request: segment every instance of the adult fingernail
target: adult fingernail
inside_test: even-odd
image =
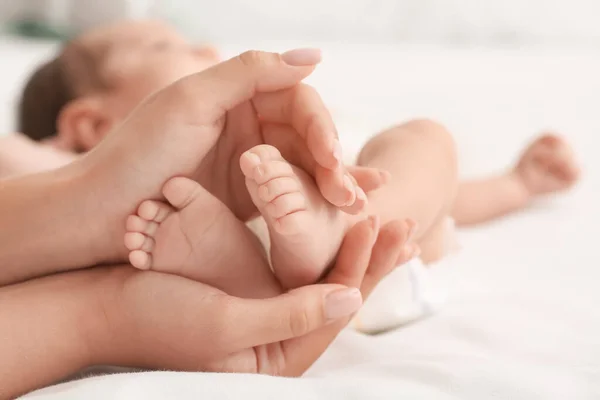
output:
[[[342,151],[341,142],[340,144],[339,140],[335,140],[333,147],[333,155],[336,160],[340,163],[342,162]]]
[[[359,290],[355,288],[348,288],[332,292],[327,295],[325,301],[325,313],[327,320],[331,321],[350,316],[354,313],[359,310],[362,305],[362,296]]]
[[[355,188],[356,196],[357,200],[366,201],[367,201],[367,197],[365,193],[362,188],[361,188],[357,186]]]
[[[302,48],[291,50],[286,52],[281,55],[282,60],[287,64],[293,66],[309,66],[317,64],[321,61],[322,57],[321,49],[309,48]]]

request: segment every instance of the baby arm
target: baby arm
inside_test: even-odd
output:
[[[458,225],[471,225],[488,221],[526,207],[531,201],[540,196],[569,189],[578,181],[579,171],[572,151],[565,141],[555,135],[547,134],[537,139],[527,147],[515,167],[507,173],[492,178],[462,182],[459,186],[458,192],[452,214]]]

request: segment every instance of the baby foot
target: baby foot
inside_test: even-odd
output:
[[[573,186],[578,180],[580,172],[575,160],[573,153],[570,147],[564,140],[557,136],[550,134],[546,134],[535,140],[525,151],[521,157],[514,171],[515,175],[523,185],[530,197],[566,190]]]
[[[201,260],[200,256],[196,254],[196,250],[204,235],[218,217],[220,209],[215,210],[210,208],[209,194],[205,192],[199,184],[187,178],[173,178],[167,182],[163,188],[163,193],[168,203],[150,200],[142,202],[138,209],[137,214],[129,216],[126,223],[125,246],[130,250],[129,259],[132,265],[139,269],[152,269],[162,272],[181,274],[180,268],[187,265],[193,264],[195,259]]]
[[[244,153],[240,159],[240,166],[246,178],[246,186],[254,203],[263,216],[268,227],[271,245],[270,252],[272,266],[283,287],[290,288],[315,283],[333,260],[350,225],[350,217],[325,200],[310,177],[303,171],[289,164],[275,147],[267,145],[259,145]]]
[[[136,268],[174,274],[201,281],[221,289],[233,295],[247,297],[268,297],[279,294],[281,290],[269,267],[261,245],[243,223],[236,218],[228,208],[196,182],[186,178],[178,177],[170,180],[163,186],[163,193],[168,203],[151,200],[144,201],[139,207],[136,214],[129,216],[126,223],[125,245],[130,252],[129,256],[130,264]]]

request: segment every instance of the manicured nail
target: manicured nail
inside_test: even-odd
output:
[[[326,296],[325,303],[325,313],[327,320],[331,321],[350,316],[354,313],[359,310],[362,305],[362,296],[359,290],[355,288],[347,288],[330,293]]]
[[[282,60],[289,65],[294,66],[311,66],[319,63],[322,58],[322,54],[320,49],[310,48],[303,48],[291,50],[286,52],[281,55]]]
[[[342,150],[341,143],[338,141],[340,140],[335,140],[333,148],[333,155],[338,162],[339,163],[343,162],[342,161]]]
[[[361,188],[357,186],[355,188],[356,196],[357,200],[366,201],[367,201],[367,197],[365,193],[362,188]]]

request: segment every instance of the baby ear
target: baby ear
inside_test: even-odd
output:
[[[93,97],[83,97],[72,101],[63,108],[58,117],[57,124],[59,141],[70,150],[87,152],[97,145],[111,129],[113,125],[113,119],[99,98]]]

